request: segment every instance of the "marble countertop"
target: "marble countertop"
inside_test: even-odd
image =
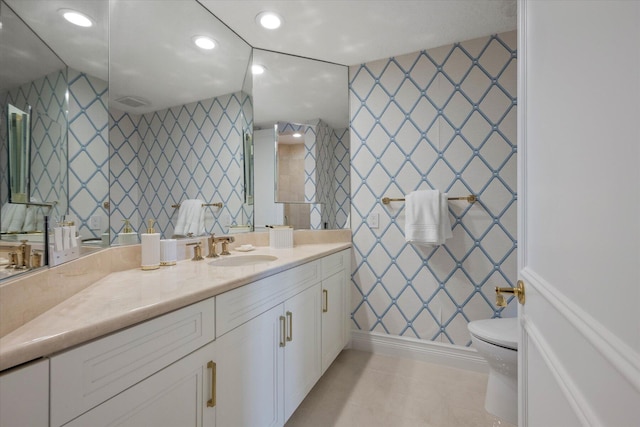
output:
[[[112,273],[57,305],[15,330],[0,338],[0,371],[42,357],[47,356],[144,321],[277,273],[351,247],[349,242],[298,245],[289,249],[275,249],[268,247],[258,247],[249,254],[272,255],[278,258],[274,261],[250,266],[230,267],[215,267],[209,264],[213,259],[206,258],[202,261],[179,261],[177,265],[150,271],[136,269]],[[234,257],[248,254],[232,251]]]

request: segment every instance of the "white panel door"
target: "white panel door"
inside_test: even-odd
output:
[[[345,343],[345,328],[344,324],[347,320],[345,314],[346,274],[342,271],[322,280],[322,373],[324,373],[344,347]]]
[[[49,359],[44,359],[13,369],[0,375],[0,426],[5,427],[17,426],[44,427],[49,426]]]
[[[210,363],[216,361],[216,342],[212,342],[172,364],[64,425],[68,427],[115,427],[139,427],[143,426],[166,427],[216,427],[216,415],[215,394],[223,392],[215,379],[215,369]]]
[[[284,422],[283,418],[282,379],[283,349],[279,345],[284,338],[280,320],[284,306],[281,304],[227,333],[216,340],[217,348],[217,383],[218,384],[216,426],[223,427],[283,426]]]
[[[620,427],[639,425],[640,411],[640,234],[640,1],[534,1],[520,0],[519,5],[519,234],[519,259],[520,277],[526,284],[526,304],[520,307],[521,340],[519,348],[520,426],[577,426],[586,425]]]
[[[284,224],[284,204],[275,203],[275,129],[272,127],[268,129],[258,130],[254,130],[254,158],[255,168],[254,195],[255,193],[254,213],[255,217],[254,224],[257,230],[264,230],[265,225]]]
[[[284,399],[285,421],[289,418],[321,376],[321,287],[319,283],[285,301],[285,317],[287,324],[286,329],[287,333],[285,349],[284,378]]]

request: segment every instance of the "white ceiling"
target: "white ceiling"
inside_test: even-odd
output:
[[[297,0],[198,0],[250,44],[254,47],[313,58],[345,65],[353,65],[498,33],[516,29],[516,0]],[[284,19],[284,25],[276,30],[265,30],[256,24],[255,17],[264,10],[278,12]]]
[[[270,124],[282,120],[301,122],[320,118],[335,128],[348,126],[347,73],[345,65],[353,65],[516,29],[516,0],[188,0],[5,0],[53,50],[69,66],[105,80],[110,79],[110,103],[117,108],[135,113],[154,111],[240,90],[250,49],[244,42],[233,37],[233,31],[254,47],[254,60],[268,66],[268,74],[253,79],[255,125]],[[63,6],[86,12],[98,24],[90,29],[70,26],[60,18],[58,11]],[[222,50],[209,55],[196,51],[190,43],[192,34],[209,31],[220,41]],[[280,29],[270,31],[256,25],[255,18],[263,10],[275,10],[286,20]],[[150,100],[150,106],[131,108],[114,101],[124,95]],[[11,67],[3,67],[2,84],[8,82],[11,70],[25,78],[16,61],[6,60]],[[36,55],[29,66],[45,75],[45,64]],[[11,50],[0,50],[3,60],[11,58]],[[339,86],[330,86],[336,75],[342,79]],[[286,53],[297,56],[277,55],[264,50]],[[209,15],[198,2],[216,16]],[[325,64],[307,58],[330,62]],[[2,45],[9,39],[3,35]]]

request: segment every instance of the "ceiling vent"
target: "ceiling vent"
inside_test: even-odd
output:
[[[150,102],[143,98],[136,97],[130,96],[126,96],[115,100],[115,102],[117,102],[128,106],[134,108],[145,106],[149,106]]]

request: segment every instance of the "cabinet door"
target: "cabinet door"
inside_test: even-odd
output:
[[[49,426],[49,360],[45,359],[19,368],[14,369],[0,375],[0,426],[7,427],[15,426],[44,427]]]
[[[216,342],[212,342],[110,399],[70,422],[65,426],[121,426],[136,427],[145,426],[164,427],[188,427],[215,426],[216,406],[208,406],[208,404],[215,405],[216,384],[218,393],[220,389],[215,380],[216,367],[210,363],[216,360]]]
[[[216,341],[218,345],[217,372],[218,387],[217,426],[226,427],[283,426],[282,376],[283,350],[278,344],[285,339],[281,321],[283,306],[281,304],[223,335]]]
[[[285,314],[287,335],[286,339],[284,367],[284,396],[285,420],[287,420],[321,376],[321,309],[321,287],[319,283],[285,301]]]
[[[343,348],[345,344],[345,323],[347,319],[345,313],[346,275],[341,271],[323,280],[322,285],[322,373],[324,373]]]

